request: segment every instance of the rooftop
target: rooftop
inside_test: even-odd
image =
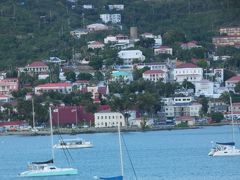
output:
[[[178,68],[200,68],[196,65],[191,63],[186,63],[182,64],[180,64],[180,65],[176,67]]]

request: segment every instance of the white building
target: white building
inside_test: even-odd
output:
[[[100,14],[100,20],[101,18],[102,22],[107,23],[111,23],[116,24],[117,23],[121,23],[121,14]]]
[[[124,10],[124,5],[122,4],[117,4],[113,5],[108,5],[109,10],[118,10],[116,11]]]
[[[88,49],[103,49],[105,45],[102,43],[98,41],[90,41],[92,42],[88,42]]]
[[[172,55],[173,53],[173,49],[167,46],[159,46],[161,47],[154,48],[154,55],[164,54],[168,54]]]
[[[105,25],[100,23],[97,23],[93,24],[87,25],[87,29],[92,32],[93,31],[97,31],[108,30],[108,26]]]
[[[121,113],[117,112],[99,112],[94,114],[95,127],[97,128],[104,127],[115,127],[119,126],[120,123],[120,126],[125,126],[125,121],[124,117]]]
[[[193,101],[192,97],[176,97],[172,98],[163,98],[164,107],[164,110],[166,117],[171,118],[179,117],[180,116],[184,116],[199,117],[200,115],[200,111],[202,107],[202,105]]]
[[[45,84],[39,85],[35,87],[35,94],[38,95],[39,95],[45,92],[57,92],[65,94],[71,93],[72,91],[72,85],[69,83],[49,83]]]
[[[40,61],[36,61],[32,63],[27,65],[27,66],[20,68],[19,67],[19,72],[35,73],[42,73],[49,72],[49,69],[48,64],[47,66],[44,62]]]
[[[139,50],[123,50],[119,52],[118,53],[118,57],[122,59],[123,59],[124,63],[124,64],[129,65],[127,64],[131,64],[135,61],[142,62],[145,60],[145,56],[141,53],[143,52]]]
[[[137,69],[141,69],[145,67],[149,67],[151,71],[152,70],[161,70],[165,72],[169,72],[167,71],[169,70],[167,65],[164,63],[155,62],[151,63],[140,63],[133,66],[137,68]]]
[[[90,4],[86,4],[82,6],[84,10],[85,9],[93,9],[93,5]]]
[[[186,80],[193,83],[199,81],[201,81],[203,78],[203,69],[194,64],[190,63],[184,63],[186,64],[182,64],[176,67],[173,72],[174,78],[175,81],[181,83],[185,80]]]
[[[156,82],[160,80],[163,80],[161,81],[166,82],[167,80],[167,73],[161,70],[148,70],[143,73],[143,78],[144,80],[148,80],[151,81]]]
[[[234,76],[225,81],[225,87],[226,87],[230,90],[234,91],[234,89],[237,83],[240,82],[240,75],[236,75],[238,76]]]
[[[88,30],[84,29],[75,29],[77,30],[70,31],[70,35],[79,39],[82,35],[84,35],[88,34]]]
[[[214,83],[208,80],[200,80],[202,81],[195,82],[195,95],[198,96],[203,95],[207,97],[212,97],[214,92]]]

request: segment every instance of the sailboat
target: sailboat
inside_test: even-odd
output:
[[[21,173],[19,175],[23,177],[35,177],[48,176],[52,176],[69,175],[74,175],[78,174],[78,170],[74,168],[60,168],[55,166],[54,163],[54,158],[53,139],[53,133],[52,122],[52,118],[51,107],[49,107],[50,121],[51,142],[52,157],[53,158],[49,160],[44,162],[33,162],[28,164],[28,170]]]
[[[233,112],[232,103],[232,99],[230,95],[230,102],[231,112],[232,128],[232,142],[226,142],[224,143],[220,142],[216,142],[215,144],[212,148],[208,155],[211,156],[239,156],[240,154],[240,149],[238,149],[235,147],[235,143],[234,128]]]
[[[123,163],[122,148],[122,144],[120,130],[120,122],[118,125],[118,135],[119,145],[120,159],[121,175],[117,176],[109,177],[101,177],[97,178],[99,177],[94,177],[95,179],[102,180],[123,180],[124,169],[123,168]]]

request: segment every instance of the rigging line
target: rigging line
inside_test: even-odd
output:
[[[69,167],[71,164],[66,152],[65,153],[65,148],[62,148],[62,149],[67,160]],[[60,137],[63,142],[64,142],[62,137],[60,133],[59,135]]]
[[[123,142],[124,145],[128,156],[129,160],[131,164],[131,166],[133,170],[136,180],[138,180],[137,175],[135,169],[133,165],[133,163],[130,156],[128,149],[126,145],[125,139],[124,139],[123,135],[121,135]]]
[[[74,160],[68,148],[67,147],[62,149],[65,151],[66,151],[71,160],[74,162]],[[60,133],[61,140],[64,142],[64,140],[61,135]],[[65,144],[65,146],[66,146],[66,145]]]

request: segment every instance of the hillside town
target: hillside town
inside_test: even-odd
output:
[[[47,59],[34,59],[23,67],[5,70],[0,73],[0,114],[1,120],[0,125],[1,131],[12,131],[25,130],[29,127],[45,127],[48,123],[48,106],[52,106],[53,125],[57,127],[80,128],[109,128],[117,126],[119,121],[124,127],[137,127],[141,129],[164,126],[191,127],[198,125],[205,125],[231,121],[231,110],[235,119],[240,119],[240,76],[234,64],[238,57],[233,56],[239,52],[240,44],[240,27],[221,27],[210,45],[193,39],[181,42],[173,39],[177,33],[154,34],[150,32],[141,32],[141,27],[131,26],[128,34],[121,33],[121,12],[125,10],[123,4],[108,5],[108,13],[99,15],[99,21],[93,24],[84,25],[69,32],[69,36],[82,44],[79,49],[72,49],[72,58],[68,59],[52,56]],[[89,12],[95,7],[90,4],[86,4],[81,7]],[[234,97],[232,107],[228,104],[230,96]],[[71,8],[75,8],[74,1],[69,1]]]

